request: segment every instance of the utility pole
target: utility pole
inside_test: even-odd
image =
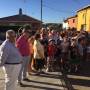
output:
[[[42,12],[43,4],[43,0],[41,0],[41,29],[42,27],[43,20],[42,17]]]

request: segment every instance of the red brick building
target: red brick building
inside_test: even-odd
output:
[[[35,30],[39,29],[41,25],[41,21],[31,17],[22,13],[22,9],[20,8],[19,10],[19,14],[11,16],[0,18],[0,25],[6,26],[11,25],[9,26],[21,25],[30,24],[34,30]]]

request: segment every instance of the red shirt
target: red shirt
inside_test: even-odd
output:
[[[17,40],[16,44],[18,49],[19,49],[20,52],[22,56],[29,56],[30,55],[29,48],[29,44],[28,40],[25,36],[21,35]]]
[[[55,55],[56,49],[55,45],[48,45],[48,56],[51,57]]]

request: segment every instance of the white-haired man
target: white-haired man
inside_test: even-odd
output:
[[[5,74],[5,89],[3,90],[16,90],[16,84],[20,70],[22,61],[22,57],[18,50],[15,46],[15,37],[16,39],[15,35],[16,36],[14,31],[12,30],[8,30],[6,33],[6,39],[2,44],[0,48],[0,59],[1,63],[0,61],[0,66],[4,66],[4,69],[3,67]]]

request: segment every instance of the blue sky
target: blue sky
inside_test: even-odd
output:
[[[77,9],[81,8],[87,5],[90,5],[90,0],[43,0],[43,21],[46,22],[54,22],[58,23],[63,21],[63,19],[67,18],[67,17],[75,15],[76,13],[75,14],[76,10],[79,10]],[[22,8],[23,9],[23,13],[36,18],[39,19],[40,19],[40,1],[42,0],[0,0],[1,1],[0,4],[0,17],[4,17],[13,15],[18,14],[18,12],[19,8]]]

